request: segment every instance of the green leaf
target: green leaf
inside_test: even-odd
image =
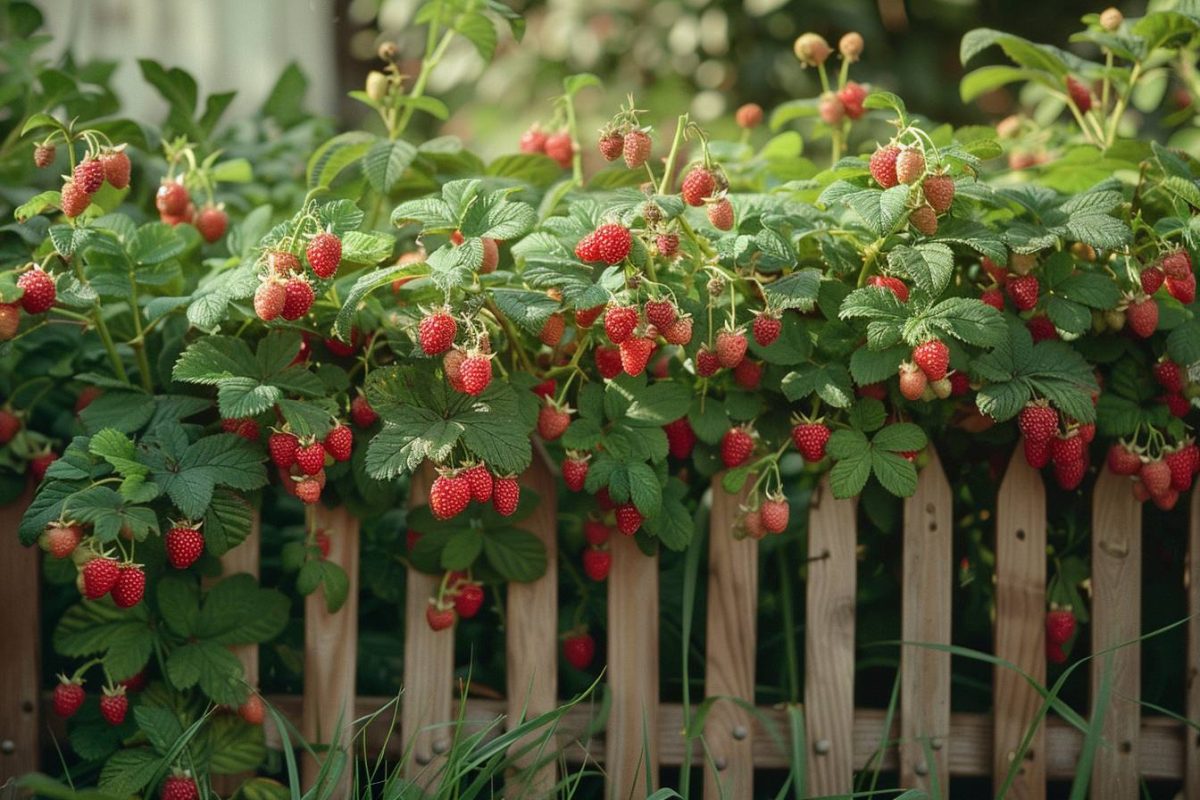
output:
[[[483,197],[477,197],[464,214],[460,227],[461,232],[464,237],[488,238],[503,241],[520,238],[531,231],[538,223],[537,212],[530,206],[521,202],[506,201],[502,193],[497,192]]]
[[[376,191],[382,194],[389,194],[417,156],[417,150],[413,145],[403,140],[388,140],[380,139],[371,148],[363,159],[363,171],[369,185]]]
[[[952,297],[944,300],[913,320],[925,327],[976,346],[991,347],[1004,340],[1006,333],[1006,322],[1001,312],[975,298]],[[922,332],[910,338],[906,337],[909,344],[916,345],[926,338]]]
[[[133,710],[138,727],[145,735],[157,752],[162,755],[166,755],[183,735],[183,727],[175,713],[166,707],[145,705],[139,704]]]
[[[684,504],[687,493],[687,486],[677,478],[670,478],[664,490],[660,511],[654,517],[645,520],[642,527],[649,534],[658,539],[661,544],[669,549],[679,552],[686,550],[694,535],[694,527],[692,518]]]
[[[1111,278],[1100,274],[1080,272],[1069,276],[1055,285],[1053,291],[1067,299],[1096,309],[1105,310],[1115,308],[1120,298],[1120,291]]]
[[[432,410],[413,406],[402,406],[394,412],[386,414],[384,428],[370,441],[365,464],[369,473],[375,479],[386,480],[414,472],[427,458],[439,463],[447,459],[463,432],[463,426],[455,421],[446,419]]]
[[[953,253],[948,246],[938,243],[927,242],[913,247],[900,245],[888,253],[888,264],[892,270],[910,278],[914,284],[932,297],[937,297],[945,290],[953,275],[954,267]]]
[[[114,680],[121,680],[137,673],[147,664],[153,652],[155,637],[148,623],[145,606],[140,605],[128,610],[120,609],[109,603],[93,602],[71,606],[60,618],[53,634],[54,650],[61,655],[73,658],[101,656],[105,668]]]
[[[909,497],[915,492],[918,480],[917,471],[914,464],[898,454],[884,450],[872,449],[871,456],[871,468],[874,475],[888,492],[900,497]]]
[[[835,497],[842,499],[850,498],[860,494],[870,476],[872,468],[872,451],[868,448],[834,461],[834,465],[830,472],[831,489]]]
[[[812,310],[817,298],[822,274],[819,269],[807,268],[792,273],[762,287],[769,306],[783,310],[795,308],[805,312]]]
[[[853,208],[876,236],[883,236],[894,230],[900,220],[908,212],[907,203],[910,187],[906,185],[900,185],[886,190],[868,189],[855,192],[844,197],[843,201]]]
[[[602,87],[602,82],[598,77],[589,73],[580,73],[564,77],[563,82],[564,94],[570,97],[572,97],[585,88],[592,87]]]
[[[899,366],[910,354],[910,348],[901,345],[881,350],[872,350],[866,347],[860,347],[853,352],[850,359],[850,372],[857,385],[867,385],[884,381],[897,374]]]
[[[187,243],[172,226],[159,222],[144,224],[138,228],[128,245],[128,254],[133,261],[142,266],[160,264],[181,254],[187,248]]]
[[[785,397],[793,403],[805,398],[815,392],[824,401],[837,408],[844,408],[849,406],[853,400],[853,390],[849,373],[841,364],[834,363],[819,365],[805,365],[785,377],[781,385]]]
[[[411,264],[398,265],[378,270],[367,271],[355,281],[342,306],[333,325],[333,333],[344,340],[349,337],[355,315],[363,305],[369,294],[382,287],[391,285],[394,280],[428,274],[429,268],[425,261]]]
[[[920,427],[911,423],[898,423],[885,426],[878,432],[872,440],[873,449],[900,453],[907,452],[915,452],[924,449],[928,442],[926,435]]]
[[[307,187],[311,189],[330,186],[341,172],[360,161],[368,152],[377,139],[373,134],[357,131],[340,134],[328,140],[314,151],[307,164]]]
[[[538,335],[548,318],[561,308],[559,302],[550,297],[546,293],[519,289],[498,288],[492,291],[493,300],[504,316],[530,334]]]
[[[453,29],[473,44],[477,52],[485,62],[491,61],[496,48],[498,39],[496,31],[491,19],[481,13],[475,12],[467,12],[459,15],[452,24]]]
[[[1072,66],[1082,63],[1080,59],[1050,46],[1035,44],[1018,36],[987,28],[979,28],[968,32],[963,37],[960,48],[960,61],[964,66],[980,52],[994,45],[999,45],[1008,57],[1021,66],[1029,69],[1048,73],[1061,80],[1072,70],[1065,59],[1069,58]]]
[[[233,714],[218,714],[209,719],[201,735],[207,734],[207,743],[211,751],[209,767],[212,773],[229,775],[254,770],[264,762],[266,754],[263,726],[247,725]],[[238,791],[245,800],[269,800],[265,795],[252,793],[248,788],[247,782],[243,782]],[[285,800],[282,798],[272,798],[271,800]]]
[[[630,425],[660,427],[681,418],[686,414],[691,403],[692,392],[688,387],[675,383],[658,382],[634,392],[633,401],[625,411],[625,419]]]
[[[157,584],[156,595],[159,611],[170,630],[181,637],[191,638],[195,630],[200,608],[199,592],[196,583],[190,576],[176,575],[166,575]]]
[[[61,196],[59,191],[45,191],[35,195],[27,201],[14,209],[13,215],[17,222],[23,223],[36,216],[50,210],[59,208],[61,203]]]
[[[165,490],[182,513],[192,519],[201,518],[206,512],[216,486],[220,485],[245,491],[256,489],[266,484],[267,478],[260,448],[233,434],[224,433],[203,438],[188,447],[178,462],[169,464],[152,472],[155,482]]]
[[[220,487],[214,491],[211,503],[204,520],[204,532],[206,547],[209,552],[219,557],[244,541],[251,532],[255,518],[255,511],[251,503],[240,494]]]
[[[100,789],[115,796],[127,797],[138,794],[150,783],[163,767],[163,759],[148,748],[132,748],[120,750],[109,757],[100,773],[99,782]]]
[[[645,518],[652,518],[659,513],[662,502],[662,489],[655,471],[646,463],[634,463],[627,466],[626,471],[629,482],[629,497]]]
[[[529,582],[536,580],[545,573],[547,563],[545,549],[537,537],[525,531],[509,528],[499,528],[487,532],[483,538],[483,552],[490,566],[506,581]]]
[[[869,432],[877,430],[885,424],[887,415],[882,402],[874,398],[861,398],[851,407],[849,415],[849,422],[857,431]]]
[[[473,528],[454,532],[447,540],[441,554],[441,566],[448,570],[465,570],[471,567],[482,551],[484,536],[479,530]]]
[[[227,577],[212,587],[206,595],[195,625],[194,635],[203,640],[223,645],[254,644],[267,642],[279,635],[287,624],[289,600],[277,590],[260,587],[254,577],[243,573]]]
[[[240,661],[226,647],[207,641],[189,642],[172,651],[166,661],[166,676],[177,689],[185,690],[197,685],[213,702],[237,707],[245,700],[246,690],[243,669]]]
[[[981,95],[989,92],[1011,83],[1028,81],[1034,79],[1038,73],[1034,71],[1006,65],[992,65],[979,68],[968,73],[961,79],[959,88],[960,98],[964,103],[970,103]]]

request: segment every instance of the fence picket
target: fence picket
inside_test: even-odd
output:
[[[344,605],[335,613],[328,612],[323,588],[307,596],[305,604],[305,657],[302,732],[308,742],[327,744],[338,743],[351,756],[352,724],[355,718],[355,687],[358,635],[359,520],[344,506],[329,508],[319,504],[312,508],[316,529],[326,531],[330,541],[328,560],[341,566],[349,578],[349,591]],[[347,761],[333,797],[349,797],[355,768],[352,759]],[[315,784],[320,767],[316,759],[306,755],[303,764],[303,782],[308,788]]]
[[[1188,601],[1188,648],[1186,681],[1187,693],[1186,716],[1193,720],[1200,720],[1200,490],[1194,490],[1190,498],[1189,515],[1189,541],[1185,579]],[[1185,733],[1185,797],[1200,797],[1200,733],[1189,729]]]
[[[0,618],[0,636],[7,655],[0,658],[0,784],[38,768],[39,759],[41,664],[40,625],[40,549],[22,546],[16,534],[21,519],[32,497],[32,491],[27,489],[20,499],[0,508],[0,604],[5,613]],[[88,688],[97,693],[100,688],[94,680]]]
[[[916,491],[905,503],[904,522],[902,600],[902,639],[907,642],[925,642],[949,645],[951,641],[952,603],[952,544],[953,504],[951,489],[933,446],[928,449],[929,462],[921,471]],[[901,651],[901,738],[899,747],[902,786],[931,789],[934,773],[943,796],[948,791],[949,767],[947,742],[950,729],[950,653],[907,645]],[[927,763],[930,751],[936,763]]]
[[[995,653],[1044,685],[1046,678],[1044,635],[1046,567],[1046,523],[1045,490],[1040,475],[1027,462],[1020,447],[1011,458],[998,493],[996,517],[996,610]],[[1043,699],[1015,670],[996,666],[994,670],[993,715],[993,787],[1000,789],[1014,756]],[[1021,800],[1040,800],[1045,797],[1046,759],[1044,724],[1038,728],[1024,757],[1024,763],[1009,791],[1011,797]]]
[[[1093,489],[1092,545],[1092,652],[1096,653],[1134,639],[1140,634],[1141,598],[1141,505],[1132,497],[1127,480],[1103,469]],[[1090,662],[1092,706],[1094,710],[1105,671],[1111,667],[1111,692],[1102,727],[1104,740],[1112,745],[1096,758],[1092,772],[1092,796],[1100,800],[1137,797],[1139,790],[1138,772],[1140,724],[1140,645],[1132,644]]]
[[[608,685],[611,703],[606,733],[607,796],[612,800],[648,795],[647,784],[657,786],[659,759],[658,722],[659,702],[659,558],[644,555],[632,537],[615,534],[610,540],[612,563],[608,584]]]
[[[809,558],[806,602],[805,703],[807,737],[810,748],[808,759],[809,791],[817,795],[848,793],[852,790],[855,646],[855,624],[857,548],[856,511],[857,499],[839,500],[833,497],[827,475],[813,495],[809,518],[808,545]]]
[[[558,593],[557,556],[557,482],[541,450],[536,450],[532,464],[519,479],[524,491],[534,491],[539,499],[537,509],[519,526],[538,537],[546,549],[547,569],[542,577],[531,583],[509,583],[507,593],[507,721],[510,729],[520,721],[553,710],[557,704],[557,648],[556,644]],[[506,797],[537,798],[552,797],[557,778],[553,741],[517,758],[519,764],[523,767],[535,762],[545,762],[540,768],[511,775],[506,788]],[[539,738],[535,733],[531,738],[515,744],[512,751],[528,746]]]
[[[750,537],[737,541],[732,534],[740,512],[739,507],[749,494],[750,480],[737,495],[725,492],[719,475],[712,481],[712,505],[709,529],[709,568],[707,612],[705,691],[706,697],[736,697],[753,706],[754,695],[758,569],[758,542]],[[709,799],[752,797],[754,774],[754,742],[751,714],[729,701],[718,701],[711,709],[705,721],[704,734],[713,763],[706,763],[704,796]]]
[[[401,733],[405,751],[411,755],[405,766],[405,775],[427,789],[435,786],[440,765],[449,749],[453,732],[446,724],[454,719],[452,708],[454,641],[453,628],[436,632],[430,629],[425,617],[429,599],[437,594],[441,577],[409,569],[406,577],[405,638]],[[427,502],[429,489],[435,476],[432,466],[427,463],[411,477],[408,507],[416,507]]]

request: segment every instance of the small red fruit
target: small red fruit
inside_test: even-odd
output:
[[[1162,286],[1165,276],[1163,271],[1157,267],[1148,267],[1141,272],[1140,277],[1140,281],[1143,292],[1148,295],[1152,295]]]
[[[768,532],[777,534],[787,530],[790,514],[790,507],[787,500],[781,495],[768,495],[763,501],[759,510],[760,520],[763,528]]]
[[[640,528],[643,521],[643,516],[633,503],[625,503],[617,506],[614,512],[618,530],[623,534],[628,535],[633,535]]]
[[[253,302],[256,315],[263,321],[271,321],[277,318],[283,311],[286,305],[288,296],[284,283],[276,276],[272,275],[265,278],[256,289]]]
[[[351,458],[353,447],[353,433],[349,427],[344,424],[337,424],[327,433],[322,443],[324,449],[336,462],[345,462]]]
[[[320,232],[309,241],[305,254],[310,266],[315,274],[322,279],[329,279],[336,274],[342,258],[342,242],[336,235],[330,232]]]
[[[1082,83],[1072,76],[1068,75],[1065,79],[1066,87],[1072,101],[1082,114],[1088,113],[1092,106],[1092,97],[1088,88]]]
[[[575,146],[569,132],[563,131],[546,136],[544,143],[544,153],[558,163],[561,168],[566,169],[571,167],[574,155]]]
[[[685,459],[690,457],[696,441],[696,436],[686,416],[662,426],[667,437],[669,454],[676,459]]]
[[[908,286],[899,278],[892,276],[875,275],[870,277],[866,284],[870,286],[876,286],[886,288],[892,292],[901,302],[907,302],[910,294]]]
[[[62,559],[72,555],[83,538],[83,532],[80,525],[58,521],[49,523],[46,529],[39,537],[38,542],[40,547],[54,558]]]
[[[610,551],[590,548],[583,552],[582,559],[584,572],[590,579],[597,582],[604,581],[607,577],[611,568],[612,558]]]
[[[128,710],[128,699],[125,694],[125,689],[122,685],[114,687],[105,687],[99,702],[100,713],[110,726],[117,726],[123,723]]]
[[[490,356],[475,352],[468,355],[461,363],[458,373],[463,392],[472,396],[477,396],[485,391],[492,381],[492,362]]]
[[[691,169],[685,177],[681,186],[681,195],[684,202],[691,206],[698,207],[704,205],[705,199],[711,197],[716,191],[716,181],[711,171],[700,165]]]
[[[470,619],[477,615],[483,604],[485,597],[484,588],[479,583],[467,583],[460,588],[454,598],[454,607],[459,617],[463,619]]]
[[[643,373],[654,350],[654,341],[640,336],[632,336],[619,344],[622,368],[625,373],[632,376],[637,376]]]
[[[106,557],[97,557],[87,562],[80,570],[83,577],[83,594],[86,599],[93,600],[99,599],[110,592],[117,583],[120,573],[118,563],[113,559]]]
[[[878,148],[872,155],[869,161],[869,170],[873,178],[882,188],[887,189],[896,186],[899,182],[897,174],[897,160],[901,151],[899,147],[893,144]]]
[[[632,334],[638,323],[638,312],[635,306],[609,306],[604,315],[604,326],[606,335],[613,344],[620,344],[628,339]]]
[[[520,487],[516,478],[512,476],[503,476],[495,479],[492,497],[492,503],[494,510],[502,516],[511,516],[518,508],[520,497]]]
[[[561,437],[571,422],[569,411],[550,400],[540,409],[537,421],[537,430],[540,437],[546,441],[552,441]]]
[[[1043,401],[1030,401],[1018,415],[1018,427],[1027,440],[1048,445],[1057,436],[1059,429],[1059,423],[1058,414]]]
[[[651,138],[646,131],[639,129],[633,129],[625,135],[623,143],[623,157],[628,168],[635,169],[642,167],[648,159],[651,151]]]
[[[98,191],[104,183],[105,175],[104,167],[99,159],[88,158],[79,162],[73,170],[72,179],[83,191],[90,195]]]
[[[752,334],[755,341],[760,347],[768,347],[778,339],[782,331],[782,322],[777,313],[769,309],[756,315],[751,328]]]
[[[205,547],[205,541],[204,537],[197,527],[189,524],[173,526],[164,536],[164,545],[169,563],[176,569],[186,569],[198,560],[204,551]]]
[[[1075,633],[1076,619],[1072,611],[1064,609],[1050,610],[1046,616],[1046,636],[1048,644],[1054,644],[1060,646],[1065,645]]]
[[[225,234],[229,222],[227,213],[222,208],[211,205],[206,205],[197,213],[194,224],[201,236],[209,243],[215,243]]]
[[[434,517],[440,520],[446,520],[455,517],[467,507],[471,500],[470,484],[461,475],[445,471],[434,480],[429,492],[429,505]]]
[[[609,223],[598,227],[593,233],[598,258],[593,260],[599,260],[612,265],[624,260],[629,254],[632,248],[633,238],[629,229],[619,224]]]
[[[326,455],[325,449],[320,442],[312,441],[308,444],[299,447],[295,454],[295,463],[303,474],[311,476],[315,475],[323,469]]]
[[[117,581],[110,591],[116,605],[121,608],[130,608],[140,603],[144,596],[146,581],[146,576],[140,565],[129,563],[124,563],[119,566]]]
[[[600,152],[605,160],[610,162],[622,157],[624,144],[624,136],[617,130],[611,128],[601,132],[598,142],[598,147]]]
[[[578,670],[585,670],[590,666],[595,654],[595,641],[590,634],[585,632],[573,634],[565,638],[563,642],[563,654],[566,661],[574,668]]]
[[[728,231],[733,229],[735,222],[735,212],[732,204],[728,197],[722,197],[709,203],[706,210],[709,221],[717,230]]]
[[[754,450],[755,445],[753,437],[748,429],[744,427],[735,427],[727,431],[722,438],[720,445],[721,458],[726,468],[734,468],[740,466],[748,461]]]
[[[922,183],[922,190],[926,201],[933,210],[939,215],[947,212],[951,207],[955,193],[955,182],[949,175],[940,174],[927,176]]]
[[[186,213],[190,199],[187,189],[180,183],[176,181],[164,181],[157,191],[155,201],[156,207],[160,214],[178,218]]]
[[[63,186],[60,196],[60,206],[64,215],[69,218],[77,217],[85,211],[90,204],[92,197],[73,181],[68,181]]]
[[[910,362],[904,362],[899,369],[899,386],[902,396],[909,401],[916,401],[921,400],[928,385],[928,379],[923,371],[916,365]]]
[[[677,318],[678,312],[674,304],[669,299],[652,299],[645,303],[644,310],[647,321],[662,331],[669,327]]]
[[[912,360],[925,374],[929,381],[938,381],[945,377],[949,366],[950,352],[946,344],[939,339],[932,339],[914,347],[911,356]]]
[[[55,145],[48,143],[43,143],[35,146],[34,155],[34,162],[36,167],[41,168],[45,168],[52,164],[56,155],[56,149]]]
[[[265,713],[264,702],[258,694],[251,693],[239,708],[239,714],[244,721],[251,725],[262,725],[265,718]]]
[[[1141,338],[1147,338],[1153,334],[1158,327],[1159,311],[1156,301],[1152,298],[1143,295],[1130,303],[1126,309],[1126,324],[1135,335]]]
[[[308,313],[315,299],[313,288],[306,278],[299,276],[293,276],[284,284],[285,294],[285,300],[281,315],[285,320],[293,321],[299,319]]]
[[[1027,311],[1037,306],[1040,288],[1037,277],[1031,274],[1022,276],[1014,276],[1009,279],[1006,285],[1006,290],[1015,307],[1021,311]]]
[[[431,356],[443,353],[451,348],[457,333],[457,324],[453,316],[446,310],[441,310],[425,317],[420,323],[418,329],[418,343],[425,354]]]
[[[827,444],[831,435],[831,431],[825,424],[818,422],[801,422],[793,427],[791,434],[793,443],[804,459],[810,463],[820,462],[825,456]]]
[[[435,632],[447,629],[453,626],[455,621],[455,612],[453,607],[446,606],[444,607],[437,604],[431,599],[426,609],[426,618],[428,626]]]
[[[86,695],[81,682],[68,679],[65,675],[61,675],[59,683],[54,688],[53,703],[55,714],[61,718],[66,719],[72,717],[85,702]]]
[[[748,343],[744,333],[741,329],[735,329],[725,328],[717,335],[715,349],[717,360],[721,367],[729,369],[735,368],[744,358],[748,347]]]
[[[103,167],[104,177],[113,188],[120,190],[129,186],[132,166],[128,155],[124,152],[123,145],[116,149],[106,150],[98,157]]]
[[[563,462],[561,470],[565,485],[570,491],[578,492],[583,490],[590,463],[588,455],[569,450],[567,457]]]
[[[19,301],[26,314],[38,314],[46,312],[54,306],[56,299],[56,287],[54,278],[38,266],[19,275],[16,285],[24,291]]]
[[[361,394],[357,394],[351,402],[350,409],[351,418],[355,425],[361,428],[368,428],[375,424],[379,419],[378,414],[374,411],[366,397]]]
[[[462,473],[463,477],[467,482],[472,500],[481,503],[489,502],[492,498],[494,489],[494,478],[484,463],[479,463],[465,468]]]

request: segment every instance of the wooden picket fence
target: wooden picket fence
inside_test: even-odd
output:
[[[905,787],[947,787],[951,776],[992,776],[998,788],[1041,703],[1041,695],[1013,669],[994,669],[994,714],[951,713],[950,653],[913,645],[902,648],[899,707],[884,743],[885,710],[855,708],[856,503],[835,499],[824,482],[813,496],[809,514],[804,720],[809,795],[851,793],[854,771],[870,763],[898,772]],[[658,560],[643,556],[631,539],[615,536],[608,590],[607,690],[611,699],[602,742],[581,738],[596,708],[577,705],[562,718],[557,734],[563,760],[603,768],[612,798],[643,797],[647,777],[657,787],[660,767],[682,764],[687,746],[704,773],[704,797],[752,798],[755,769],[787,767],[791,749],[766,734],[760,716],[788,735],[788,716],[781,707],[760,707],[755,715],[736,702],[717,701],[705,721],[704,743],[684,738],[682,707],[659,702]],[[996,513],[996,655],[1045,684],[1046,507],[1041,477],[1015,454],[999,489]],[[522,524],[548,547],[548,571],[539,581],[507,588],[507,699],[469,699],[466,723],[527,718],[557,707],[557,601],[555,475],[539,457],[521,481],[543,499],[536,513]],[[39,680],[38,551],[19,547],[13,534],[20,508],[0,509],[0,643],[0,780],[37,768],[46,689]],[[1144,715],[1139,704],[1140,649],[1135,643],[1112,652],[1111,702],[1104,717],[1104,750],[1093,762],[1092,798],[1137,798],[1140,778],[1184,781],[1185,797],[1200,797],[1200,736],[1172,718]],[[758,543],[730,536],[742,497],[727,494],[717,480],[713,483],[709,544],[705,695],[754,702]],[[392,753],[411,753],[406,770],[418,781],[430,782],[446,756],[458,710],[454,681],[454,635],[432,632],[423,621],[427,598],[436,590],[437,578],[414,573],[408,578],[401,736],[386,739]],[[904,507],[902,639],[909,642],[951,643],[953,494],[935,453]],[[1093,495],[1091,653],[1136,639],[1140,630],[1141,510],[1123,480],[1104,471]],[[331,616],[319,594],[307,600],[304,697],[268,697],[314,742],[331,742],[350,733],[333,729],[382,706],[387,698],[355,697],[357,601],[353,590],[345,607]],[[1008,798],[1045,798],[1047,781],[1073,777],[1084,737],[1053,715],[1036,731]],[[1200,498],[1200,491],[1191,497],[1188,583],[1188,676],[1187,717],[1200,718]],[[357,586],[358,522],[342,509],[321,509],[317,524],[331,534],[331,559],[343,565]],[[543,797],[559,778],[555,762],[514,776],[508,797]],[[226,571],[258,573],[258,531],[225,558]],[[366,732],[367,747],[383,747],[390,719]],[[249,647],[238,653],[252,679],[258,674],[257,651]],[[416,503],[427,495],[428,472],[416,476],[410,493]],[[1095,695],[1107,657],[1091,661],[1091,686]],[[304,764],[305,781],[312,781],[319,766],[312,758]]]

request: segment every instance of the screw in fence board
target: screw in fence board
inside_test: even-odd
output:
[[[358,519],[344,506],[329,508],[319,504],[314,507],[314,523],[317,529],[325,531],[330,541],[328,560],[341,566],[349,578],[349,590],[344,604],[336,613],[328,613],[323,589],[311,593],[305,600],[305,654],[302,732],[308,743],[337,744],[351,755],[352,724],[355,718],[355,683],[357,659],[358,605],[360,531]],[[333,797],[349,797],[354,769],[352,758],[348,758]],[[302,766],[303,783],[307,787],[314,786],[320,767],[318,761],[306,754]],[[341,730],[336,727],[340,719]]]
[[[1187,691],[1186,717],[1193,720],[1200,719],[1200,490],[1194,490],[1190,498],[1189,515],[1189,538],[1185,578],[1188,602],[1188,657],[1186,681]],[[1185,728],[1185,797],[1200,797],[1200,732]]]
[[[1092,652],[1096,653],[1134,639],[1140,634],[1141,600],[1141,505],[1130,493],[1128,480],[1103,469],[1093,489],[1092,532],[1092,611],[1091,616]],[[1139,793],[1140,675],[1140,644],[1131,644],[1116,650],[1111,657],[1097,657],[1090,662],[1091,692],[1093,711],[1105,671],[1111,667],[1111,693],[1102,728],[1103,739],[1112,746],[1098,754],[1092,769],[1092,797],[1101,800],[1137,797]]]
[[[902,639],[907,642],[923,642],[946,645],[951,643],[953,558],[952,547],[953,503],[951,490],[935,449],[929,447],[929,462],[921,471],[915,494],[904,502],[902,602]],[[931,789],[934,775],[943,794],[948,790],[949,756],[951,665],[949,652],[905,645],[901,652],[901,736],[899,748],[902,786]],[[931,752],[936,764],[927,763]]]
[[[528,720],[554,709],[557,704],[557,481],[541,448],[535,448],[533,462],[519,479],[523,490],[535,492],[539,498],[536,510],[519,526],[538,537],[546,549],[547,569],[542,577],[530,583],[512,583],[508,585],[506,614],[507,724],[511,728],[524,718]],[[539,741],[544,734],[539,732],[515,744],[510,751],[522,769],[509,774],[505,794],[511,798],[553,798],[557,776],[554,741]],[[517,755],[522,748],[531,748],[529,752]],[[536,769],[527,769],[534,763],[542,764]]]
[[[1045,491],[1040,474],[1028,464],[1020,447],[1011,458],[998,493],[996,519],[996,608],[995,653],[1043,685],[1046,680],[1046,658],[1045,654],[1046,516]],[[1011,763],[1043,699],[1016,670],[996,666],[993,673],[993,785],[998,790],[1009,772]],[[1038,728],[1023,759],[1022,768],[1010,788],[1009,796],[1023,800],[1039,800],[1045,797],[1046,766],[1045,725]]]
[[[758,567],[758,542],[752,538],[734,539],[733,532],[740,514],[740,505],[747,499],[753,476],[736,495],[725,491],[719,474],[712,480],[712,506],[709,529],[709,568],[707,610],[705,693],[707,697],[734,697],[754,706],[754,693]],[[705,721],[704,734],[711,760],[705,766],[705,798],[749,798],[753,792],[754,755],[753,718],[745,709],[729,701],[718,701],[711,709]]]
[[[605,767],[607,775],[607,796],[612,800],[646,796],[647,781],[657,787],[659,760],[659,589],[658,558],[644,555],[633,538],[617,534],[610,539],[612,562],[608,584],[608,658],[607,675],[611,703],[605,737]]]
[[[39,717],[39,691],[41,682],[40,609],[40,548],[23,546],[18,539],[17,528],[32,497],[32,489],[27,489],[19,500],[0,508],[0,607],[6,610],[0,618],[0,638],[4,643],[6,655],[0,657],[0,783],[38,769],[40,724]]]
[[[437,594],[440,577],[409,569],[406,584],[404,671],[401,704],[401,733],[405,751],[410,756],[404,766],[405,776],[427,789],[434,788],[453,737],[453,730],[446,724],[455,719],[452,703],[454,659],[454,630],[450,629],[436,632],[430,629],[425,616],[429,599]],[[409,507],[415,507],[427,503],[429,489],[435,476],[432,465],[426,463],[411,479],[409,491]]]
[[[815,795],[845,794],[852,790],[855,649],[856,553],[856,498],[844,500],[834,498],[826,475],[813,496],[809,517],[808,548],[809,557],[806,602],[805,686],[804,691],[807,738],[810,749],[808,757],[809,791]]]

